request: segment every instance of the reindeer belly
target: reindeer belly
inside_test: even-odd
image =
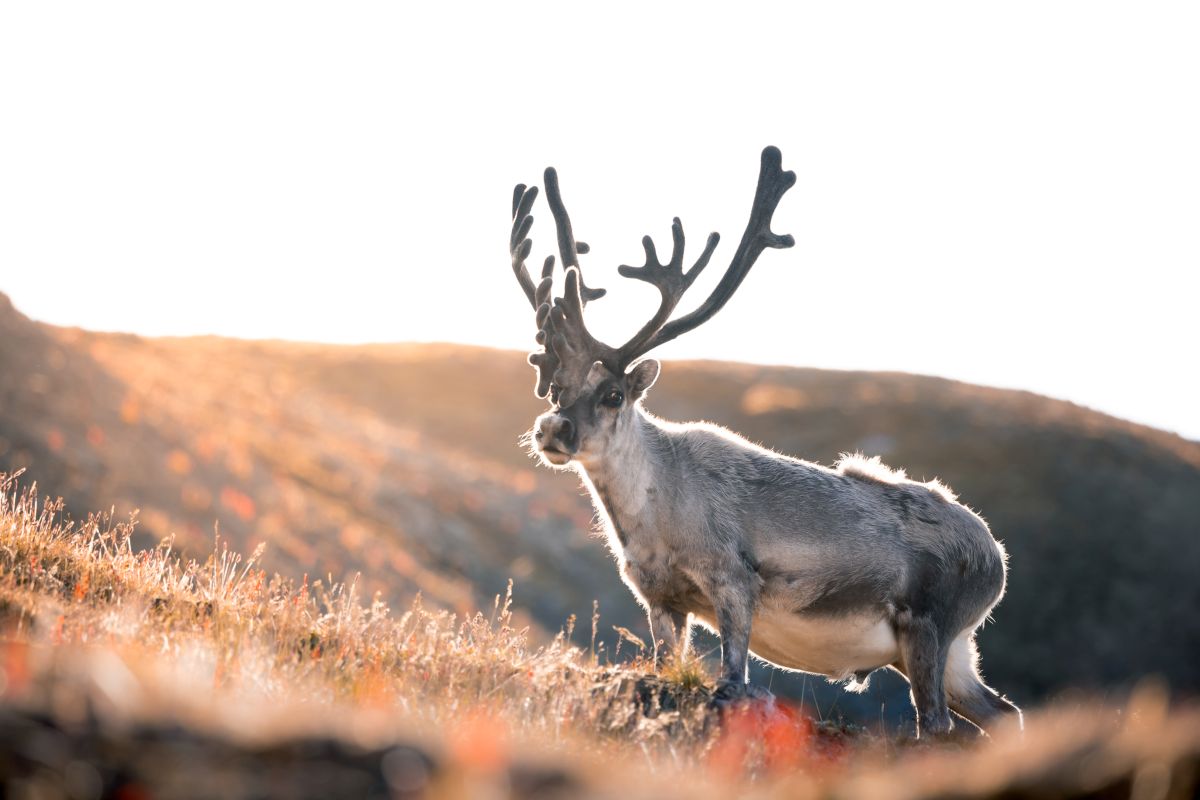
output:
[[[800,614],[792,611],[767,607],[760,609],[753,619],[750,644],[753,654],[783,668],[822,674],[837,679],[848,679],[853,673],[871,670],[895,662],[899,656],[898,645],[892,625],[883,616],[825,615]]]

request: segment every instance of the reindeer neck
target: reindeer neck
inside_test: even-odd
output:
[[[663,435],[654,420],[638,408],[628,428],[610,446],[604,458],[578,465],[597,508],[607,516],[611,533],[623,549],[631,539],[636,538],[647,523],[646,507],[656,496],[662,471],[654,444]]]

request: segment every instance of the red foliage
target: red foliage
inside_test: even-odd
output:
[[[222,488],[220,496],[221,504],[232,511],[241,519],[247,521],[252,520],[256,514],[255,502],[246,494],[230,486]]]
[[[829,747],[817,737],[813,721],[803,708],[779,702],[770,704],[756,702],[746,704],[728,711],[723,716],[720,735],[709,754],[708,765],[714,774],[729,780],[741,780],[747,771],[759,765],[768,773],[776,776],[798,771],[809,772],[826,769],[840,761],[840,751]]]

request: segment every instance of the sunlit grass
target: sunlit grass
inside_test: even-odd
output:
[[[591,619],[591,644],[574,645],[574,622],[545,644],[533,645],[528,630],[515,624],[512,590],[480,612],[464,616],[425,606],[419,596],[397,615],[377,597],[362,597],[356,584],[269,576],[259,565],[262,548],[245,558],[216,537],[204,561],[179,557],[169,541],[139,551],[130,543],[135,523],[98,514],[76,524],[63,516],[61,502],[40,501],[33,486],[21,491],[12,478],[0,480],[0,707],[66,718],[92,715],[120,731],[122,720],[165,721],[239,741],[317,733],[372,746],[405,740],[436,756],[449,796],[462,789],[462,780],[495,781],[519,765],[541,760],[563,765],[579,786],[616,793],[624,785],[668,795],[709,796],[752,790],[765,796],[897,797],[980,796],[1037,790],[1038,796],[1067,797],[1105,789],[1154,798],[1187,797],[1200,775],[1200,715],[1169,710],[1164,691],[1149,683],[1121,710],[1088,706],[1030,715],[1028,730],[966,745],[930,745],[868,736],[811,719],[798,707],[748,707],[719,717],[706,709],[712,683],[702,661],[692,658],[669,659],[654,675],[646,644],[630,633],[622,640],[637,656],[624,664],[607,663],[594,645],[600,617]]]
[[[377,597],[361,597],[356,584],[270,577],[258,564],[263,547],[246,559],[229,549],[218,536],[206,561],[182,559],[167,541],[152,549],[138,551],[130,544],[134,523],[97,515],[77,524],[64,519],[60,502],[39,502],[34,490],[18,491],[9,479],[0,492],[0,612],[7,639],[41,645],[141,647],[158,657],[177,660],[188,680],[212,692],[247,691],[272,704],[348,706],[396,713],[408,724],[434,728],[460,723],[466,714],[484,714],[501,721],[508,735],[579,744],[578,731],[587,730],[599,746],[704,750],[706,738],[702,700],[650,725],[628,700],[637,671],[602,664],[594,654],[569,642],[565,631],[543,646],[531,646],[528,629],[514,625],[511,589],[488,610],[463,617],[444,610],[426,608],[419,595],[397,616]]]

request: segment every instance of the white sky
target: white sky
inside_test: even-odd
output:
[[[1036,391],[1200,438],[1200,385],[1196,373],[1200,228],[1200,6],[1140,3],[734,4],[484,4],[167,2],[7,3],[0,5],[0,286],[25,313],[47,322],[152,334],[202,333],[344,342],[442,339],[521,348],[531,345],[532,320],[506,260],[511,187],[556,164],[578,236],[594,246],[584,272],[611,295],[589,307],[592,331],[619,344],[654,310],[654,289],[616,276],[617,263],[641,264],[640,236],[650,232],[667,252],[671,216],[682,216],[693,259],[711,229],[725,239],[687,306],[698,303],[717,280],[745,224],[762,145],[777,144],[800,180],[779,208],[775,229],[796,236],[796,248],[766,253],[730,305],[708,325],[658,353],[843,368],[903,370]],[[549,213],[539,200],[534,266],[554,243]]]

